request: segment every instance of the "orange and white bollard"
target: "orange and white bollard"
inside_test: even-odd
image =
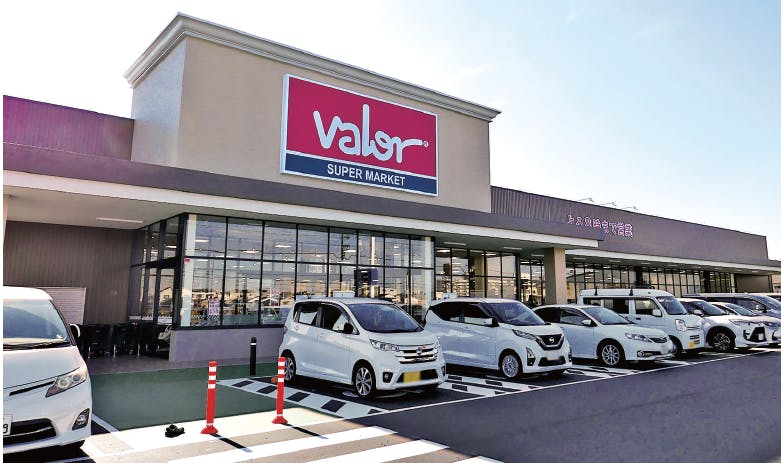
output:
[[[216,390],[217,361],[210,361],[208,371],[207,395],[206,404],[206,426],[201,432],[201,434],[217,434],[218,430],[213,426],[215,410]]]
[[[284,357],[278,357],[278,373],[276,378],[277,390],[276,412],[276,416],[272,423],[273,424],[286,424],[289,422],[283,417],[284,395],[284,388],[285,368],[286,362]]]

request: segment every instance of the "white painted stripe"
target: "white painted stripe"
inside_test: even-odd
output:
[[[215,373],[216,375],[217,368],[218,367],[209,367],[208,370],[209,373]]]
[[[580,365],[574,365],[570,368],[575,368],[596,371],[604,371],[621,374],[638,373],[643,370],[623,368],[618,368],[598,366]]]
[[[449,448],[447,446],[423,440],[417,440],[363,451],[335,457],[312,461],[311,463],[382,463],[405,458],[408,458],[433,452]]]
[[[119,433],[118,429],[113,426],[109,423],[104,420],[93,414],[92,416],[92,420],[108,431],[112,433]]]
[[[216,384],[208,384],[207,387],[207,389],[216,389]]]
[[[493,381],[500,382],[502,386],[493,386],[496,387],[501,387],[507,389],[512,389],[518,391],[527,391],[532,389],[530,385],[519,383],[509,381],[504,379],[502,380],[492,380],[494,379],[488,381]],[[492,385],[486,383],[486,379],[478,378],[456,375],[462,379],[460,380],[453,379],[452,381],[456,381],[464,383],[473,384],[479,386],[491,387]]]
[[[305,450],[347,443],[361,440],[386,436],[396,433],[393,431],[377,427],[369,427],[356,429],[314,437],[309,437],[259,445],[245,448],[175,460],[169,463],[208,463],[217,461],[221,463],[233,463],[285,454]]]
[[[104,456],[104,453],[88,440],[80,447],[82,451],[92,458],[98,458]]]
[[[589,376],[599,378],[611,378],[616,376],[607,372],[601,372],[593,370],[588,369],[574,368],[569,368],[566,372],[574,371],[571,374],[579,376]]]
[[[664,359],[666,360],[657,360],[657,363],[675,365],[688,365],[693,364],[690,362],[674,360],[668,360]],[[716,360],[719,360],[723,358],[720,358]]]
[[[458,463],[503,463],[501,461],[484,457],[475,457],[464,460],[462,460]]]

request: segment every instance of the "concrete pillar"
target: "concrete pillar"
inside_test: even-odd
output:
[[[4,242],[4,241],[6,226],[7,219],[8,205],[10,199],[10,195],[3,194],[3,226],[2,243],[0,243],[1,246]]]
[[[567,303],[567,290],[566,271],[565,250],[558,248],[548,248],[544,250],[545,293],[545,304],[563,304]]]

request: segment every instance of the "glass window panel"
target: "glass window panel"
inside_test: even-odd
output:
[[[386,235],[385,240],[385,266],[394,266],[405,267],[409,266],[410,245],[408,237],[403,235]]]
[[[326,297],[327,293],[326,291],[327,277],[326,273],[327,265],[323,264],[301,263],[297,263],[296,288],[295,295],[305,295],[311,297]]]
[[[151,268],[147,270],[145,286],[145,294],[143,299],[141,315],[142,315],[142,320],[152,320],[153,316],[155,300],[155,295],[157,275],[157,268]]]
[[[133,239],[131,261],[131,265],[137,265],[145,262],[147,241],[148,235],[147,236],[148,227],[144,227],[144,228],[133,231]]]
[[[456,293],[460,297],[467,297],[470,295],[469,286],[469,277],[465,275],[461,275],[457,276],[455,274],[452,278],[452,292]]]
[[[382,233],[378,232],[372,232],[360,231],[358,238],[358,242],[359,264],[372,266],[384,264],[384,238]]]
[[[222,217],[202,216],[195,214],[188,215],[188,225],[187,232],[193,232],[189,222],[195,221],[194,231],[195,235],[193,239],[185,238],[189,248],[185,251],[188,255],[210,257],[223,257],[225,253],[226,223],[226,219]]]
[[[410,238],[411,258],[411,266],[419,268],[429,268],[433,267],[434,241],[432,237],[424,236],[414,236]]]
[[[469,250],[469,274],[481,276],[486,275],[486,262],[484,253],[481,251]]]
[[[469,278],[470,286],[470,297],[486,297],[486,283],[485,281],[486,277],[482,276],[472,276]]]
[[[329,262],[332,264],[336,263],[341,264],[355,264],[357,259],[358,250],[357,243],[357,233],[353,230],[335,228],[330,230],[329,241]]]
[[[155,261],[159,260],[158,252],[159,252],[160,223],[158,222],[150,225],[150,235],[151,233],[149,255],[148,261]]]
[[[517,295],[516,278],[502,278],[502,297],[508,299],[517,299]]]
[[[130,320],[140,320],[141,316],[141,309],[144,298],[144,282],[146,269],[140,266],[130,268],[130,275],[129,294],[130,294],[128,310],[128,316]]]
[[[427,269],[411,269],[411,275],[410,308],[411,314],[420,321],[429,305],[429,302],[434,296],[433,286],[434,274],[433,270]]]
[[[284,262],[263,262],[262,268],[261,291],[260,307],[261,315],[261,324],[279,324],[284,323],[286,316],[294,302],[295,296],[294,290],[295,270],[295,264]]]
[[[355,292],[355,276],[356,266],[339,265],[331,265],[329,273],[329,284],[328,288],[329,292],[329,296],[333,296],[334,291],[348,291]]]
[[[358,297],[378,298],[383,292],[384,269],[380,267],[359,268],[360,273],[357,283],[358,293]]]
[[[260,285],[261,265],[260,261],[237,261],[226,261],[226,271],[223,316],[223,325],[256,325],[260,322],[258,316],[260,304]]]
[[[298,262],[309,262],[326,263],[328,251],[328,233],[326,227],[303,226],[299,226],[298,237]]]
[[[497,277],[502,275],[501,269],[502,261],[502,256],[498,253],[488,251],[485,253],[486,269],[486,275],[491,276],[497,276]]]
[[[435,265],[435,270],[437,275],[440,276],[441,275],[449,277],[451,273],[451,254],[450,249],[444,248],[437,248],[436,250]]]
[[[292,224],[267,222],[264,233],[263,246],[263,260],[295,261],[296,252],[296,226]]]
[[[453,277],[461,276],[465,277],[469,275],[469,264],[467,250],[463,249],[451,249],[451,256],[452,259],[451,264],[451,272]]]
[[[499,277],[487,277],[486,282],[487,283],[486,290],[486,297],[495,298],[502,298],[502,279]]]
[[[516,275],[517,266],[516,263],[516,256],[512,255],[503,254],[501,258],[501,267],[502,265],[501,273],[502,277],[509,278],[514,278]]]
[[[224,261],[216,259],[193,258],[186,259],[183,267],[181,317],[180,326],[218,326],[220,322],[220,315],[224,265]]]
[[[175,257],[177,254],[178,237],[179,225],[179,216],[168,219],[165,223],[164,255],[163,258]]]
[[[257,221],[246,219],[229,219],[228,223],[227,258],[252,259],[261,259],[262,253],[263,225],[261,221]]]
[[[404,268],[385,268],[384,287],[382,293],[377,296],[389,300],[401,306],[409,306],[409,270]]]
[[[158,314],[157,323],[161,325],[170,325],[173,321],[173,303],[175,295],[174,292],[174,276],[175,272],[173,268],[164,268],[159,270],[158,275],[159,283]]]

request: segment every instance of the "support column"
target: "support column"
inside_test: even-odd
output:
[[[0,245],[4,245],[4,241],[6,226],[7,219],[8,205],[10,199],[10,195],[5,195],[4,193],[3,198],[3,230],[2,239],[0,243]]]
[[[558,248],[548,248],[544,250],[545,293],[545,304],[563,304],[567,303],[567,292],[566,269],[565,250]]]

